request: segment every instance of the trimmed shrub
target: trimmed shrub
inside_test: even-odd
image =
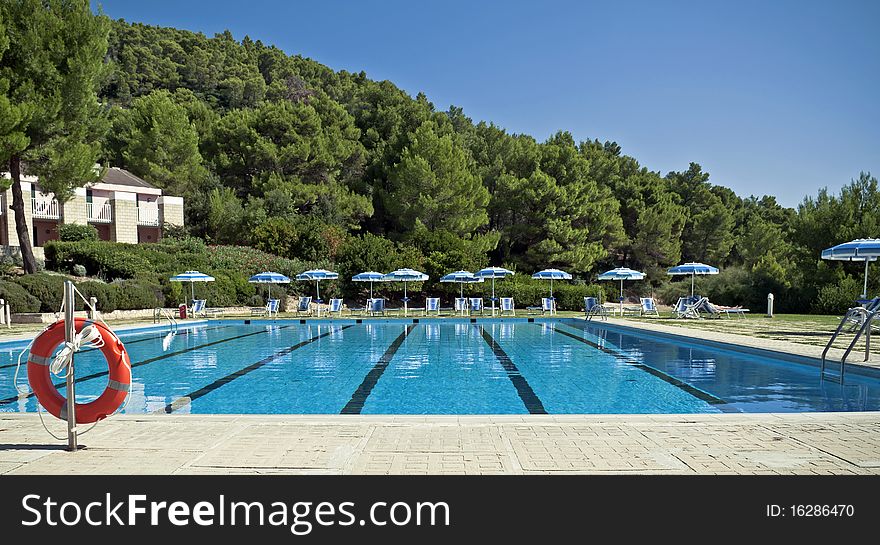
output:
[[[4,299],[10,306],[12,313],[32,313],[40,311],[40,300],[32,295],[24,288],[18,284],[10,281],[0,280],[0,298]]]
[[[83,266],[78,264],[74,264],[72,268],[72,273],[74,276],[81,277],[85,277],[87,274],[86,268]]]
[[[107,284],[96,281],[86,281],[76,284],[77,288],[87,300],[91,297],[97,298],[97,310],[107,313],[116,310],[117,306],[117,290]],[[77,310],[83,310],[85,306],[82,300],[77,297]]]
[[[59,240],[66,242],[93,241],[98,241],[98,231],[93,225],[71,224],[63,224],[58,227]]]
[[[149,261],[140,255],[126,247],[139,248],[139,246],[97,241],[65,242],[57,242],[53,241],[47,243],[44,248],[47,262],[50,268],[57,271],[70,272],[74,264],[79,264],[85,267],[89,275],[112,279],[121,278],[125,279],[137,276],[139,272],[153,270]]]
[[[162,289],[160,285],[130,280],[118,280],[108,285],[114,292],[116,305],[116,309],[123,310],[151,309],[164,305],[164,297],[162,293]]]
[[[31,295],[41,302],[39,312],[58,312],[61,307],[63,299],[63,285],[65,277],[57,274],[41,273],[34,273],[36,274],[24,275],[15,281],[26,290]]]
[[[840,315],[846,312],[848,308],[855,306],[855,301],[860,295],[862,290],[862,286],[858,281],[851,277],[845,277],[837,284],[830,284],[823,287],[819,291],[815,302],[812,309],[813,312],[823,314],[835,314]]]

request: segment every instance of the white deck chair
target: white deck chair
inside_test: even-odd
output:
[[[440,313],[440,298],[426,298],[425,315],[426,316],[431,312],[435,312],[439,317]]]
[[[500,315],[504,315],[505,312],[509,312],[513,316],[515,316],[514,298],[510,297],[500,297]]]
[[[660,315],[653,298],[647,297],[649,298],[640,298],[641,311],[640,314],[644,316],[654,316],[659,317]]]

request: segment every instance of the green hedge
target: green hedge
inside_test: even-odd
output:
[[[63,298],[63,284],[66,278],[62,275],[45,273],[37,273],[21,276],[15,280],[22,287],[31,295],[40,301],[39,312],[59,312]]]
[[[118,280],[110,284],[115,293],[117,309],[122,310],[149,309],[164,305],[165,303],[161,285],[156,284],[131,280]]]
[[[59,240],[67,242],[90,241],[98,241],[98,231],[94,226],[86,224],[87,225],[77,224],[63,224],[58,227]]]
[[[76,284],[76,287],[87,301],[94,296],[97,300],[97,309],[102,312],[108,313],[117,309],[117,289],[111,285],[96,281],[85,281]],[[84,304],[82,300],[78,296],[76,310],[84,310]]]
[[[0,298],[4,299],[10,306],[12,313],[31,313],[40,311],[40,300],[32,295],[23,287],[13,282],[4,280],[0,280]]]
[[[125,247],[137,248],[140,246],[96,241],[64,242],[50,241],[44,247],[47,267],[52,270],[71,274],[74,265],[83,265],[90,276],[97,276],[108,280],[120,278],[124,279],[136,277],[140,272],[153,270],[150,262],[136,251]]]

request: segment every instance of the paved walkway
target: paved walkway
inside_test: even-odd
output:
[[[630,320],[610,317],[606,322],[599,320],[597,324],[607,323],[640,330],[653,331],[669,335],[689,337],[739,346],[767,350],[819,359],[831,334],[823,335],[821,344],[807,344],[780,339],[733,333],[728,328],[724,331],[699,329],[678,323],[672,324],[659,321],[655,322],[647,320]],[[868,362],[864,362],[864,342],[859,342],[847,361],[848,370],[850,365],[862,365],[880,369],[880,351],[876,347],[876,341],[871,345],[875,347]],[[839,362],[844,352],[843,348],[832,348],[829,352],[829,361]],[[727,321],[735,325],[742,320],[731,319]],[[847,343],[837,342],[835,347],[845,347]],[[718,324],[717,319],[713,324]]]
[[[36,414],[0,414],[0,474],[274,474],[278,473],[363,474],[530,474],[551,473],[748,474],[880,474],[880,413],[738,414],[707,415],[467,416],[394,417],[390,416],[117,416],[101,424],[80,440],[88,448],[76,453],[67,453],[43,429]],[[64,425],[52,419],[51,428],[62,434]]]

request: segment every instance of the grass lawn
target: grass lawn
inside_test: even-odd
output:
[[[841,316],[827,315],[777,314],[771,319],[762,314],[754,314],[743,319],[734,317],[730,318],[707,319],[697,320],[675,319],[667,315],[659,318],[629,317],[625,319],[637,321],[661,323],[665,325],[707,330],[735,334],[740,334],[769,339],[782,340],[804,344],[824,346],[840,322]]]

